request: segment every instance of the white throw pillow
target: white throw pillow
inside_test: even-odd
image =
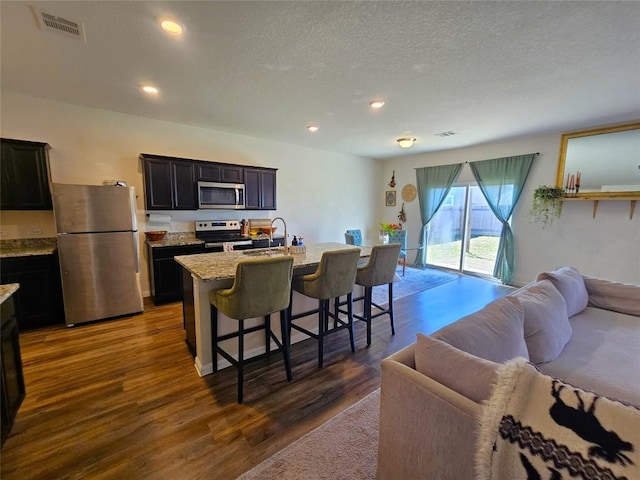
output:
[[[581,312],[587,307],[589,296],[587,292],[582,274],[575,267],[563,267],[554,271],[540,273],[537,277],[536,281],[549,280],[562,295],[566,303],[567,313],[569,317]]]
[[[432,335],[435,339],[441,340],[459,349],[481,358],[499,363],[518,357],[530,358],[524,338],[524,312],[522,307],[505,297],[491,303],[476,313],[469,315],[438,331]]]
[[[549,280],[542,280],[528,285],[514,293],[511,297],[514,301],[519,301],[524,310],[524,336],[531,362],[540,363],[551,361],[558,357],[571,337],[572,332],[567,313],[567,307],[563,297]]]

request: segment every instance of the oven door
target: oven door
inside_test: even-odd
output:
[[[200,209],[244,209],[245,197],[244,192],[245,188],[244,184],[237,184],[210,182],[198,182],[198,200]]]
[[[224,249],[224,244],[228,242],[221,242],[213,241],[215,242],[205,242],[205,252],[207,253],[222,252]],[[233,244],[233,250],[240,250],[249,249],[253,248],[253,242],[250,240],[237,240],[235,241],[231,241],[227,243]]]

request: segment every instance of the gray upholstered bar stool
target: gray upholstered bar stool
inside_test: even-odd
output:
[[[213,371],[217,371],[217,354],[219,354],[237,368],[238,374],[237,398],[239,403],[243,403],[243,384],[245,364],[262,358],[271,353],[272,338],[283,354],[287,378],[290,382],[292,378],[289,350],[288,308],[291,296],[291,289],[293,258],[288,255],[263,258],[242,260],[237,264],[234,285],[229,289],[214,290],[210,293],[212,334]],[[244,359],[244,334],[265,329],[265,353],[248,359]],[[218,336],[218,309],[228,317],[239,321],[238,331]],[[220,342],[238,337],[238,354],[236,359],[221,347]],[[280,312],[281,342],[271,330],[271,314],[275,312]],[[264,316],[264,323],[245,329],[244,324],[245,319]]]
[[[396,273],[396,269],[401,249],[401,245],[397,243],[385,245],[378,245],[373,247],[368,261],[365,265],[358,267],[355,283],[364,287],[364,296],[354,299],[354,301],[364,300],[364,309],[363,316],[358,315],[354,315],[354,317],[365,322],[367,327],[367,346],[371,345],[371,323],[373,319],[386,314],[389,314],[392,335],[395,334],[393,311],[393,283]],[[372,299],[372,288],[375,286],[388,284],[388,305],[387,309],[374,303]],[[372,307],[376,307],[378,313],[372,314]]]
[[[360,248],[349,248],[339,250],[325,251],[322,256],[317,270],[311,274],[294,277],[293,282],[293,290],[312,298],[318,299],[318,309],[289,315],[290,327],[304,333],[318,341],[318,367],[323,368],[324,337],[343,329],[348,329],[349,333],[352,352],[355,352],[355,346],[353,325],[352,292],[354,286],[358,261],[360,257]],[[342,320],[336,312],[330,312],[330,300],[347,294],[347,320]],[[318,334],[293,323],[295,319],[318,313]],[[334,328],[329,329],[329,316],[334,320]]]

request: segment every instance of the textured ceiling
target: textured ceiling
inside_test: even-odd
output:
[[[0,2],[1,36],[1,90],[54,100],[317,148],[376,158],[454,148],[499,140],[622,122],[640,117],[640,2],[485,1],[344,1],[248,2],[78,1]],[[29,5],[84,24],[86,43],[39,29]],[[157,27],[156,18],[169,15],[185,23],[186,32],[181,39],[170,38]],[[137,85],[151,81],[161,90],[157,98],[143,97]],[[411,150],[401,150],[394,138],[408,134],[419,139]],[[381,111],[372,111],[367,104],[376,97],[387,102]],[[320,126],[319,132],[310,135],[305,128],[311,122]],[[453,130],[457,135],[443,138],[434,134]]]

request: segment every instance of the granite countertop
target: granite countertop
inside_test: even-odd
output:
[[[19,289],[19,284],[17,283],[11,283],[13,284],[0,285],[0,304],[4,303],[9,297]]]
[[[184,246],[193,245],[199,245],[205,243],[201,240],[196,238],[194,232],[168,232],[162,240],[156,241],[151,241],[147,240],[146,242],[151,248],[160,247]]]
[[[52,255],[57,249],[57,242],[56,238],[34,238],[30,239],[4,240],[0,241],[0,258],[31,256],[42,255]]]
[[[253,249],[228,252],[210,253],[176,256],[175,260],[191,273],[204,282],[215,281],[225,281],[232,280],[235,276],[237,263],[241,260],[253,258],[261,258],[260,252],[268,252],[269,249]],[[293,267],[298,274],[307,267],[313,267],[319,264],[323,251],[353,248],[355,246],[338,243],[319,243],[306,245],[306,253],[291,254],[294,260]],[[361,246],[361,257],[370,256],[371,247]],[[272,251],[281,256],[285,250],[281,247],[273,247]],[[243,252],[252,252],[247,254]]]

